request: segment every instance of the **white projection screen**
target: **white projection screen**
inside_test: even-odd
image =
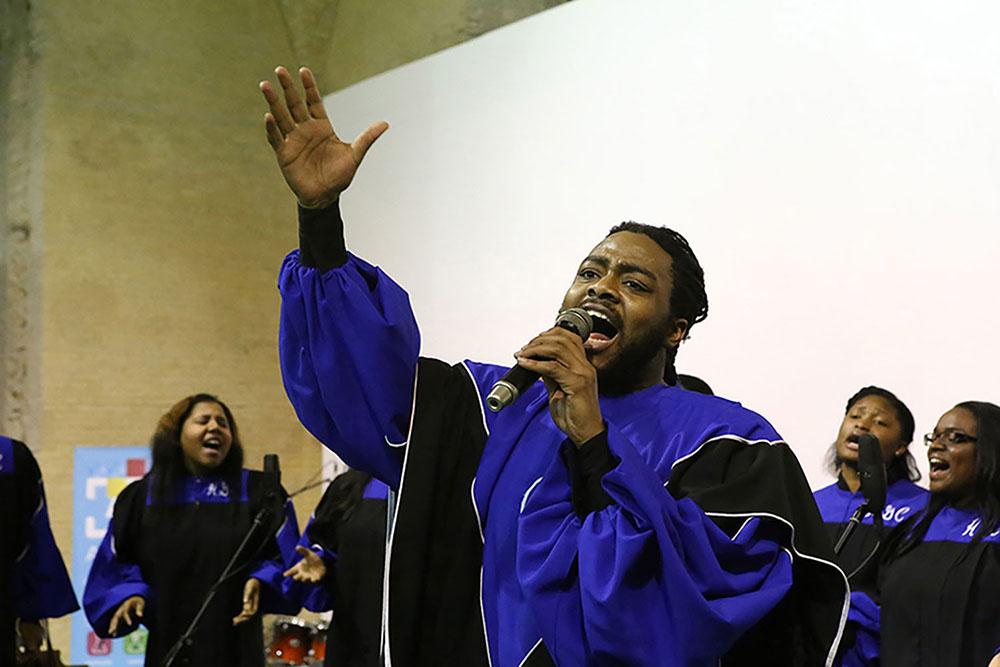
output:
[[[387,119],[393,127],[374,147],[342,203],[350,249],[386,270],[409,291],[423,334],[423,354],[455,362],[466,358],[510,364],[512,352],[550,323],[582,257],[617,222],[628,219],[676,228],[688,237],[706,271],[710,312],[678,354],[678,370],[706,379],[717,392],[765,415],[794,448],[815,488],[830,482],[822,460],[835,436],[847,398],[863,385],[877,384],[895,391],[915,412],[918,436],[912,447],[924,472],[927,464],[919,438],[947,408],[966,398],[1000,402],[996,341],[1000,318],[995,296],[1000,278],[1000,107],[1000,4],[994,2],[759,0],[577,0],[327,97],[328,110],[341,134],[351,138],[374,120]]]

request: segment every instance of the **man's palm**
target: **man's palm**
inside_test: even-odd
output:
[[[324,207],[333,203],[350,184],[364,156],[373,143],[389,126],[383,122],[375,123],[349,144],[339,140],[328,118],[312,73],[305,67],[299,72],[306,99],[301,98],[288,72],[279,66],[276,71],[284,93],[284,102],[267,81],[261,83],[261,90],[270,108],[265,118],[266,133],[284,178],[303,206],[310,208]]]

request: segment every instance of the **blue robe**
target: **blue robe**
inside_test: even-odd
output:
[[[0,665],[14,658],[14,619],[37,620],[63,616],[79,609],[69,576],[51,530],[40,470],[27,445],[0,435],[0,548]]]
[[[204,598],[250,528],[254,515],[264,502],[267,485],[261,472],[242,470],[238,493],[220,476],[185,476],[166,505],[154,504],[150,474],[126,487],[117,499],[109,527],[91,567],[84,593],[84,608],[91,626],[100,637],[109,637],[110,619],[128,597],[140,596],[147,602],[141,622],[149,629],[145,664],[159,666],[173,644],[187,627]],[[283,571],[290,565],[300,533],[291,500],[283,500],[283,511],[262,531],[234,575],[220,589],[201,622],[187,656],[196,665],[263,666],[261,614],[234,628],[230,620],[241,610],[244,583],[252,576],[261,581],[260,610],[264,613],[294,613],[300,608],[286,601],[282,593]],[[138,618],[129,627],[121,623],[115,637],[122,637],[138,628]]]
[[[663,385],[619,397],[600,396],[612,465],[595,477],[552,421],[543,384],[537,383],[514,405],[497,414],[484,410],[484,397],[506,368],[467,361],[454,366],[419,357],[420,337],[406,293],[380,270],[353,255],[327,272],[303,263],[297,250],[285,259],[279,281],[282,303],[279,351],[285,389],[302,423],[350,466],[371,472],[400,493],[390,549],[385,630],[393,666],[447,664],[503,666],[558,664],[710,665],[751,664],[767,652],[774,664],[792,664],[793,653],[812,665],[831,663],[847,612],[847,589],[798,463],[768,421],[737,404]],[[810,586],[817,603],[807,599],[799,584]]]

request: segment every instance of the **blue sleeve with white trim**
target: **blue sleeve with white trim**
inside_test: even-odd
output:
[[[381,270],[352,255],[341,265],[324,272],[301,263],[299,250],[287,255],[278,280],[282,299],[279,340],[279,351],[284,388],[301,422],[316,437],[352,467],[370,472],[393,487],[397,487],[402,467],[399,452],[390,445],[405,445],[411,414],[420,337],[407,294]]]
[[[117,555],[114,540],[114,519],[113,517],[92,564],[84,590],[83,605],[88,621],[99,637],[110,638],[109,629],[111,618],[124,601],[133,596],[142,597],[146,603],[143,619],[133,618],[133,624],[129,626],[121,625],[114,637],[122,637],[138,628],[139,620],[143,620],[148,625],[148,619],[156,618],[152,608],[155,603],[152,589],[144,580],[138,564],[126,562]]]
[[[55,540],[50,524],[45,493],[40,470],[28,447],[20,442],[0,437],[0,473],[19,480],[18,487],[23,489],[24,513],[23,547],[15,557],[11,574],[11,587],[14,616],[28,620],[59,617],[77,610],[79,606],[64,562]]]

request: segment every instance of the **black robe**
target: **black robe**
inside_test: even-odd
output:
[[[971,543],[980,521],[975,513],[946,506],[933,521],[925,538],[914,547],[901,551],[895,543],[891,548],[899,554],[890,557],[880,576],[881,617],[881,667],[985,667],[1000,647],[1000,531],[995,531],[976,544]]]
[[[98,635],[106,638],[111,617],[125,599],[137,594],[147,601],[142,621],[149,629],[145,664],[158,667],[192,619],[248,531],[261,506],[267,502],[268,483],[262,473],[244,471],[238,492],[220,478],[185,478],[184,488],[178,490],[177,502],[160,505],[152,504],[150,475],[127,486],[118,497],[108,532],[94,561],[83,598],[88,618]],[[261,580],[261,610],[280,613],[294,612],[281,595],[281,572],[286,568],[299,533],[290,501],[285,503],[284,517],[279,509],[251,543],[250,556],[241,559],[238,572],[222,584],[201,621],[191,646],[182,652],[175,665],[262,667],[265,661],[260,614],[234,628],[231,620],[241,612],[244,584],[250,576]],[[117,631],[118,638],[136,629],[135,625]]]
[[[380,649],[386,528],[387,487],[366,473],[351,470],[335,478],[328,487],[299,543],[320,555],[327,567],[327,576],[316,586],[289,585],[292,590],[298,590],[306,608],[318,612],[333,610],[333,616],[327,632],[325,667],[380,667]]]

